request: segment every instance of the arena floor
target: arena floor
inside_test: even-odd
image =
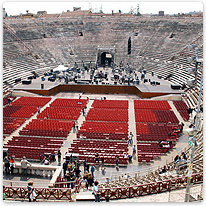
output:
[[[177,142],[176,146],[168,153],[166,155],[162,155],[160,159],[155,160],[149,164],[139,164],[136,158],[133,159],[132,163],[129,163],[127,167],[120,167],[118,172],[115,167],[106,167],[106,171],[102,172],[101,168],[96,168],[95,174],[95,178],[100,182],[105,182],[107,176],[108,177],[114,179],[118,176],[127,173],[131,174],[140,171],[142,173],[150,169],[154,169],[164,165],[168,162],[172,161],[176,155],[178,153],[187,145],[188,139],[186,136],[182,135]],[[94,94],[81,94],[81,99],[85,99],[89,97],[88,109],[90,108],[95,98],[96,99],[100,99],[101,97],[105,97],[112,100],[116,99],[117,100],[129,100],[129,131],[133,132],[134,136],[136,135],[135,122],[134,109],[134,105],[133,100],[140,98],[135,95],[112,95],[104,94],[100,95]],[[36,187],[47,187],[50,181],[49,179],[43,178],[29,177],[25,179],[20,176],[3,176],[3,183],[6,185],[10,185],[12,181],[13,186],[26,186],[29,180],[33,180]],[[71,132],[64,143],[63,147],[61,149],[62,156],[64,156],[74,139],[76,139],[76,133]],[[64,93],[59,93],[52,97],[53,99],[58,98],[78,98],[80,93],[72,93],[62,92]],[[81,114],[78,120],[80,126],[86,118]],[[173,106],[173,110],[180,122],[183,121],[181,117]],[[129,146],[129,154],[133,153],[132,152],[132,148],[133,147]],[[189,123],[190,122],[185,122],[185,128]],[[136,139],[134,137],[134,144],[136,143]],[[56,162],[51,165],[57,165],[57,162]],[[21,128],[20,128],[14,133],[17,133]],[[32,118],[36,118],[36,114]],[[83,167],[79,168],[83,171]],[[46,105],[40,110],[43,110]],[[25,122],[22,126],[24,127]],[[62,162],[63,164],[63,159]]]

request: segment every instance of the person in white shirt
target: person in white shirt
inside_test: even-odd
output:
[[[31,165],[31,164],[28,160],[27,162],[25,155],[21,161],[21,166],[23,170],[23,175],[26,176],[27,176],[28,165],[32,166]]]
[[[133,141],[133,135],[131,131],[128,137],[128,144],[132,145]]]
[[[95,181],[94,184],[93,189],[93,193],[95,197],[95,202],[100,202],[100,194],[101,194],[98,188],[98,181]]]

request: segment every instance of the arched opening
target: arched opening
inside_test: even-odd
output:
[[[112,55],[110,53],[104,52],[101,54],[101,66],[105,66],[103,67],[107,66],[110,67],[111,65],[112,59]]]
[[[132,54],[131,53],[131,37],[129,37],[128,42],[128,55]]]

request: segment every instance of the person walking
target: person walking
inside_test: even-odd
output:
[[[133,141],[133,135],[131,131],[128,137],[128,144],[132,145]]]
[[[98,181],[95,181],[94,184],[93,189],[93,193],[95,197],[95,202],[100,202],[100,194],[101,194],[98,187]]]
[[[31,164],[27,159],[26,161],[26,157],[24,155],[21,161],[21,166],[23,170],[23,176],[27,176],[28,166],[28,165],[31,166]]]
[[[33,200],[34,203],[36,200],[36,196],[37,196],[34,190],[33,183],[33,181],[29,181],[28,184],[27,189],[29,202],[31,202]]]

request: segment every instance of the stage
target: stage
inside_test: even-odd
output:
[[[130,83],[130,85],[126,84],[119,84],[121,83],[114,84],[114,81],[106,81],[102,80],[97,83],[93,82],[89,84],[83,84],[70,82],[66,85],[64,79],[59,80],[57,78],[55,82],[48,81],[48,77],[45,77],[45,81],[42,81],[40,77],[32,80],[31,84],[19,84],[14,87],[14,91],[25,91],[47,96],[54,95],[60,92],[77,92],[86,93],[109,94],[134,94],[142,98],[148,98],[152,97],[165,95],[170,94],[180,94],[184,92],[184,91],[180,89],[176,90],[172,89],[171,86],[172,84],[168,81],[147,74],[146,77],[147,82],[141,80],[139,84],[134,84]],[[83,80],[80,77],[79,80]],[[154,83],[152,86],[151,82]],[[43,83],[43,88],[41,87]]]

